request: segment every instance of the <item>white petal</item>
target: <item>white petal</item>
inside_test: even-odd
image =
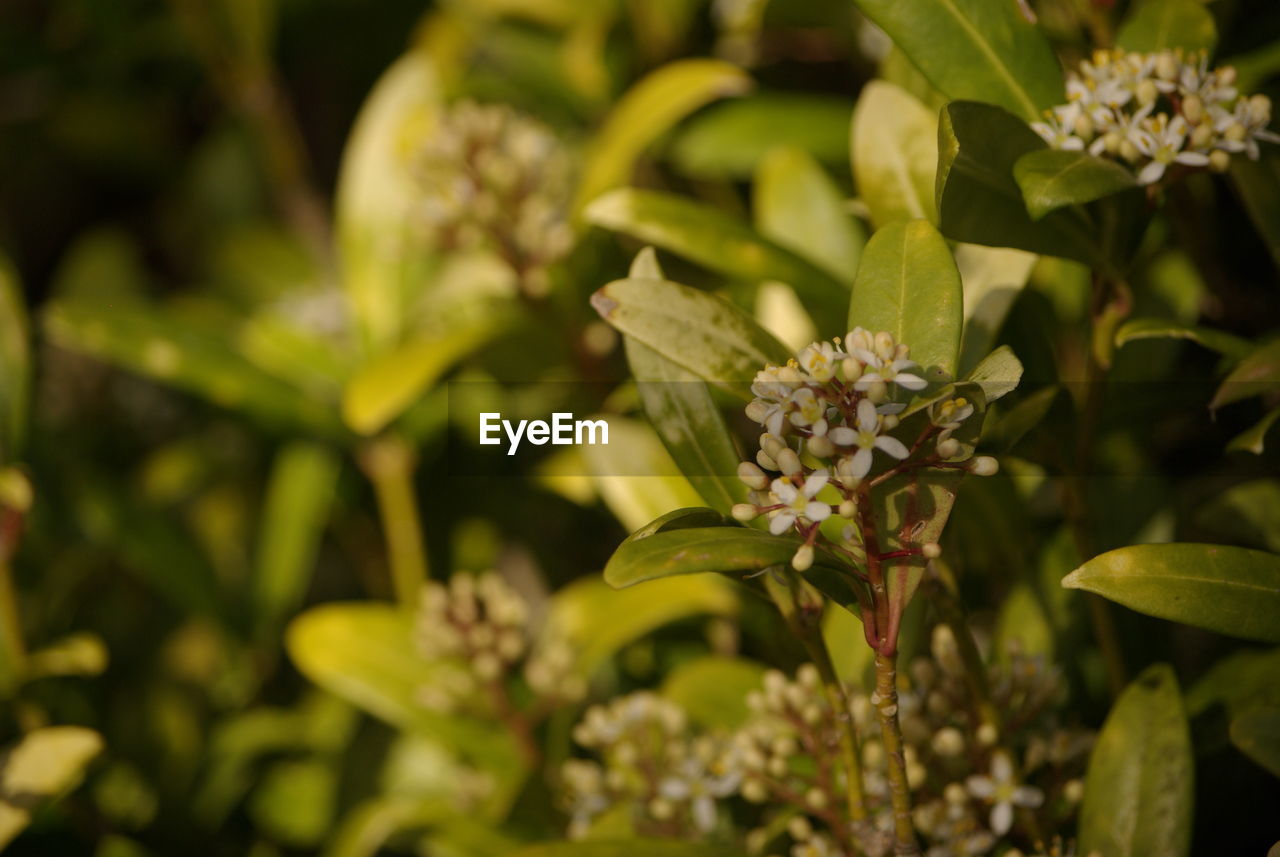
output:
[[[859,403],[857,413],[858,428],[863,431],[869,432],[875,430],[877,426],[877,415],[875,405],[867,399],[862,399]]]
[[[995,786],[994,782],[988,777],[984,775],[971,775],[965,780],[966,787],[971,795],[980,798],[988,798],[994,794]]]
[[[773,492],[783,504],[790,504],[795,500],[798,494],[798,490],[789,480],[783,479],[775,479],[771,486]]]
[[[662,796],[672,800],[682,800],[688,797],[690,793],[690,785],[684,780],[672,777],[662,781],[659,786],[659,792]]]
[[[863,448],[858,450],[853,457],[852,466],[852,476],[859,479],[864,478],[870,470],[872,462],[872,453],[870,449]]]
[[[692,814],[695,825],[701,833],[708,833],[715,828],[717,818],[715,804],[711,797],[704,795],[694,800],[692,804]]]
[[[829,504],[814,501],[807,504],[805,509],[804,516],[813,522],[821,522],[831,515],[831,508]]]
[[[876,438],[874,446],[891,456],[900,460],[908,457],[909,451],[902,442],[895,438],[887,436],[881,436]]]
[[[1199,152],[1189,151],[1185,151],[1178,154],[1175,159],[1177,162],[1194,166],[1204,166],[1208,164],[1209,160],[1208,156]]]
[[[811,498],[815,496],[821,489],[827,485],[829,478],[828,472],[824,469],[815,471],[806,478],[802,489],[805,496]]]
[[[1081,138],[1074,136],[1069,136],[1062,140],[1058,148],[1067,151],[1079,151],[1084,149],[1084,142]]]
[[[1015,788],[1012,795],[1012,799],[1015,805],[1032,808],[1038,807],[1044,802],[1044,793],[1039,789],[1034,787],[1022,785]]]
[[[1148,185],[1157,182],[1163,175],[1167,166],[1159,161],[1152,160],[1139,173],[1137,177],[1139,184]]]
[[[834,443],[838,445],[845,446],[853,445],[857,438],[857,432],[852,428],[845,426],[840,426],[829,430],[828,435],[829,439]]]
[[[919,376],[908,373],[900,373],[895,376],[894,381],[897,385],[911,391],[916,391],[924,389],[927,385],[927,381]]]
[[[1012,826],[1013,816],[1013,808],[1010,803],[1004,802],[995,805],[991,810],[990,819],[990,825],[993,833],[998,836],[1002,836],[1008,832]]]
[[[907,403],[885,403],[877,406],[876,410],[878,414],[887,415],[895,415],[900,413],[907,407]]]
[[[784,413],[781,408],[778,408],[768,415],[765,424],[767,429],[771,434],[780,435],[782,434],[784,423]]]
[[[826,419],[820,419],[811,426],[811,431],[814,436],[823,436],[827,434],[828,430],[828,424]]]
[[[991,774],[994,780],[999,783],[1009,783],[1013,778],[1013,770],[1011,761],[1005,752],[998,752],[993,755],[991,763]]]
[[[790,530],[796,519],[796,515],[792,510],[786,509],[778,511],[773,517],[770,522],[769,527],[770,532],[774,535],[781,535]]]

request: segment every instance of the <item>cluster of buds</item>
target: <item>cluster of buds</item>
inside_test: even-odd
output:
[[[843,339],[810,344],[784,366],[769,366],[758,373],[751,387],[756,398],[746,407],[746,414],[765,428],[755,462],[742,462],[737,475],[752,490],[749,503],[735,505],[732,515],[743,522],[768,514],[770,531],[777,536],[794,529],[805,538],[791,563],[800,572],[811,566],[820,524],[834,514],[847,520],[843,541],[851,548],[858,548],[859,493],[874,468],[876,452],[896,463],[882,478],[905,467],[918,450],[925,453],[911,465],[962,467],[978,475],[995,474],[998,463],[987,455],[959,463],[967,451],[952,435],[975,410],[962,396],[944,399],[931,405],[929,422],[910,448],[893,434],[907,405],[903,396],[925,390],[927,382],[910,358],[909,346],[896,342],[892,334],[856,328]],[[927,556],[938,556],[938,545],[926,543],[917,550]]]
[[[422,588],[414,630],[416,652],[439,667],[439,678],[420,691],[421,702],[434,709],[451,710],[482,687],[500,687],[508,680],[516,665],[523,661],[525,680],[542,702],[571,701],[586,694],[585,680],[576,672],[572,649],[562,641],[547,639],[531,648],[530,610],[524,598],[492,570],[479,575],[456,573],[445,583],[430,582]]]
[[[1055,149],[1086,151],[1096,156],[1107,155],[1134,168],[1139,183],[1149,185],[1159,181],[1172,164],[1226,171],[1232,154],[1243,152],[1255,160],[1259,155],[1258,141],[1280,142],[1280,137],[1267,129],[1271,116],[1271,102],[1265,95],[1244,96],[1235,88],[1236,73],[1233,67],[1209,69],[1207,53],[1171,50],[1149,53],[1128,53],[1119,49],[1097,52],[1067,78],[1067,103],[1046,111],[1045,120],[1031,125]]]
[[[700,838],[714,831],[721,820],[717,802],[737,793],[742,777],[737,755],[730,743],[709,735],[692,735],[682,709],[649,692],[638,692],[589,709],[572,734],[577,743],[599,755],[601,762],[577,759],[568,761],[562,770],[571,815],[570,836],[586,836],[596,816],[619,804],[630,808],[631,820],[641,834]]]
[[[568,218],[573,171],[572,157],[559,140],[542,124],[507,107],[461,102],[449,108],[418,156],[415,166],[423,191],[419,212],[434,244],[448,250],[488,249],[496,253],[512,269],[522,290],[531,297],[542,297],[549,289],[548,268],[568,252],[574,239]]]

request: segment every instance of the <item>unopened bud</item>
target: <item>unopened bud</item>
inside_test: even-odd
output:
[[[741,522],[748,522],[756,518],[758,514],[756,507],[750,504],[740,503],[742,504],[736,504],[732,507],[731,514],[733,518]]]
[[[936,559],[941,555],[942,551],[941,546],[934,542],[923,544],[921,552],[924,557],[928,559]]]
[[[811,545],[805,544],[798,549],[792,559],[791,564],[796,571],[803,572],[809,569],[812,565],[814,557],[814,550]]]
[[[802,465],[798,455],[795,451],[789,448],[783,448],[776,456],[776,461],[778,466],[778,470],[785,475],[792,476],[802,472]]]
[[[1177,59],[1171,51],[1163,51],[1158,55],[1155,67],[1156,73],[1160,79],[1167,81],[1174,81],[1179,75],[1179,64]]]
[[[1209,166],[1212,171],[1220,173],[1224,173],[1230,168],[1231,156],[1227,151],[1220,149],[1216,149],[1209,154]]]
[[[810,809],[820,811],[826,808],[828,804],[828,798],[826,792],[814,786],[805,794],[805,803]]]
[[[954,457],[960,452],[960,445],[958,441],[953,438],[949,437],[938,441],[937,446],[937,452],[939,456],[945,459]]]
[[[1181,112],[1188,122],[1194,125],[1199,123],[1204,114],[1202,101],[1198,95],[1190,94],[1183,98],[1181,105]]]
[[[1153,104],[1159,96],[1159,91],[1154,81],[1146,79],[1140,82],[1135,89],[1135,96],[1140,104],[1144,106]]]
[[[808,452],[812,455],[819,458],[826,458],[831,456],[835,450],[834,444],[825,436],[813,436],[807,440],[806,445]]]
[[[979,456],[972,461],[969,466],[970,472],[977,476],[991,476],[996,474],[999,469],[999,463],[993,456]]]
[[[738,465],[737,472],[738,478],[748,487],[754,490],[763,490],[769,486],[769,479],[760,467],[750,462],[743,462]]]
[[[849,519],[853,519],[857,513],[857,507],[853,500],[846,499],[840,503],[837,512],[839,516]]]
[[[997,741],[999,736],[998,731],[994,725],[990,723],[984,723],[976,730],[975,737],[979,744],[986,746],[993,746]]]

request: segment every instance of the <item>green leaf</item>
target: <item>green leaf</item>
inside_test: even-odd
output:
[[[274,628],[283,617],[295,611],[305,597],[322,534],[334,497],[340,462],[336,454],[325,446],[303,441],[296,441],[282,448],[275,458],[267,490],[257,554],[256,571],[252,583],[257,623],[264,630]]]
[[[1198,717],[1217,705],[1222,705],[1231,719],[1259,705],[1280,707],[1280,684],[1274,680],[1280,673],[1280,647],[1268,650],[1244,649],[1234,652],[1220,659],[1196,683],[1186,694],[1185,703],[1189,716]]]
[[[523,767],[511,735],[498,724],[471,716],[443,714],[421,703],[421,691],[435,682],[448,682],[455,676],[450,665],[417,657],[410,615],[401,608],[388,604],[366,602],[330,603],[308,610],[293,620],[286,633],[285,646],[298,669],[313,683],[396,727],[433,736],[454,750],[480,764],[499,770]]]
[[[683,118],[709,102],[721,98],[742,94],[753,86],[750,77],[738,67],[722,61],[707,59],[689,59],[673,62],[654,71],[634,85],[620,100],[593,141],[587,154],[578,191],[576,210],[580,211],[600,194],[629,182],[636,161],[647,148]]]
[[[1218,545],[1179,543],[1131,546],[1107,552],[1085,563],[1063,579],[1063,586],[1093,592],[1142,613],[1215,631],[1226,635],[1271,642],[1280,642],[1280,557],[1259,551]]]
[[[661,688],[661,694],[685,711],[693,722],[705,728],[732,731],[741,727],[749,717],[746,696],[761,687],[765,668],[759,663],[740,658],[721,656],[706,656],[681,664],[669,673]]]
[[[625,839],[616,841],[604,840],[546,843],[527,847],[511,853],[505,857],[745,857],[745,852],[723,846],[689,843],[671,840]]]
[[[205,398],[214,405],[239,410],[274,426],[299,427],[330,436],[342,436],[333,413],[324,405],[256,368],[230,347],[226,332],[174,313],[161,311],[144,305],[121,302],[107,305],[88,299],[52,302],[44,312],[44,330],[51,340],[65,348],[94,355],[113,364]]]
[[[953,240],[998,247],[1011,247],[1040,254],[1062,256],[1092,264],[1100,257],[1088,224],[1074,208],[1055,211],[1038,220],[1032,220],[1013,172],[1016,161],[1030,152],[1047,149],[1045,143],[1025,122],[998,107],[988,104],[962,101],[950,103],[942,111],[939,132],[939,163],[935,190],[941,231]]]
[[[890,36],[894,42],[936,88],[951,99],[979,100],[1000,106],[1029,121],[1038,119],[1043,110],[1064,101],[1063,74],[1046,37],[1020,12],[1018,3],[996,0],[854,0],[859,9]]]
[[[1005,345],[998,348],[981,361],[965,379],[982,388],[985,399],[988,403],[1000,398],[1017,388],[1023,374],[1023,366],[1009,346]]]
[[[1116,348],[1122,347],[1130,342],[1147,339],[1162,339],[1167,338],[1188,340],[1233,359],[1240,359],[1251,352],[1254,346],[1246,340],[1223,331],[1196,325],[1186,325],[1170,319],[1154,318],[1141,318],[1128,321],[1119,328],[1115,337]]]
[[[349,382],[342,399],[342,414],[347,426],[365,436],[376,434],[397,418],[428,390],[453,364],[496,336],[505,326],[502,320],[489,316],[460,326],[442,337],[412,340],[374,358],[359,369]]]
[[[1011,409],[1002,412],[989,431],[984,434],[984,442],[989,442],[993,448],[1006,452],[1012,451],[1024,436],[1039,425],[1049,413],[1062,389],[1056,385],[1050,385],[1027,396],[1015,404]]]
[[[1271,410],[1257,423],[1231,440],[1226,447],[1226,451],[1246,451],[1260,456],[1264,451],[1266,434],[1280,417],[1280,406]]]
[[[440,89],[432,59],[419,49],[403,55],[383,74],[361,108],[343,154],[335,202],[335,223],[342,264],[343,283],[365,343],[379,348],[397,340],[413,286],[418,286],[425,253],[413,213],[419,185],[412,172],[416,141],[429,134],[440,110]]]
[[[1216,409],[1227,404],[1280,389],[1280,340],[1257,347],[1236,366],[1222,382],[1210,403],[1209,408]]]
[[[911,358],[924,368],[927,378],[932,381],[955,377],[961,332],[963,296],[960,277],[947,243],[928,221],[915,220],[895,223],[876,232],[865,249],[849,305],[848,327],[861,326],[871,331],[890,331],[898,342],[909,345]]]
[[[1039,221],[1051,212],[1064,207],[1088,203],[1138,186],[1134,174],[1116,162],[1095,157],[1087,153],[1046,149],[1029,152],[1018,159],[1014,166],[1014,177],[1021,190],[1027,209],[1033,220]]]
[[[860,197],[869,210],[872,223],[880,229],[897,219],[922,219],[937,221],[934,194],[937,165],[937,116],[912,95],[891,83],[872,80],[863,89],[854,113],[851,140],[851,157],[855,182]]]
[[[272,839],[296,848],[311,848],[320,843],[329,827],[337,807],[338,785],[338,771],[331,762],[313,758],[280,760],[265,769],[246,808],[257,828]]]
[[[875,651],[866,642],[864,627],[860,618],[848,609],[827,609],[823,614],[822,629],[823,639],[831,658],[832,664],[839,679],[852,687],[867,691],[871,689],[872,681],[868,679],[874,661]]]
[[[583,446],[578,450],[587,472],[592,475],[598,493],[625,528],[631,529],[669,511],[698,504],[700,496],[679,469],[651,427],[639,421],[610,416],[608,420],[609,430],[609,443]]]
[[[669,453],[686,477],[708,504],[727,514],[733,505],[747,500],[747,488],[736,475],[741,458],[720,412],[704,380],[629,336],[624,338],[627,360],[638,387],[645,413]]]
[[[713,105],[689,119],[671,143],[667,157],[681,173],[697,178],[714,179],[746,179],[752,176],[768,153],[777,147],[801,149],[828,167],[842,167],[846,164],[849,145],[849,119],[854,103],[844,98],[798,92],[759,92]]]
[[[1194,517],[1196,526],[1210,533],[1218,540],[1280,553],[1280,479],[1256,479],[1236,484],[1201,505]]]
[[[972,244],[959,244],[953,250],[963,283],[965,324],[962,339],[959,368],[962,373],[971,369],[991,350],[1015,302],[1027,283],[1038,256],[1021,250],[990,247]]]
[[[1106,720],[1090,758],[1079,824],[1079,848],[1082,853],[1098,852],[1113,857],[1184,857],[1189,853],[1193,812],[1193,761],[1190,734],[1176,678],[1168,665],[1158,664],[1148,669],[1123,692]]]
[[[755,176],[753,208],[756,228],[760,234],[804,258],[846,285],[852,284],[867,236],[861,224],[848,213],[843,194],[814,158],[802,149],[781,147],[772,150],[761,162]]]
[[[749,386],[756,373],[767,364],[784,365],[793,354],[743,312],[722,299],[689,287],[660,279],[626,279],[612,282],[597,291],[591,298],[592,305],[604,319],[620,331],[709,382],[726,387],[745,399],[750,399]]]
[[[1280,707],[1258,706],[1240,715],[1231,722],[1229,728],[1229,736],[1232,743],[1246,755],[1278,777],[1280,777]]]
[[[87,767],[103,748],[102,738],[97,732],[77,726],[57,726],[36,729],[5,750],[0,759],[0,782],[4,783],[0,795],[0,849],[6,847],[30,822],[35,811],[46,802],[58,798],[78,785]]]
[[[1176,48],[1191,52],[1204,50],[1211,54],[1217,42],[1217,31],[1213,16],[1201,0],[1141,0],[1132,5],[1116,36],[1117,46],[1132,52],[1153,52]]]
[[[700,615],[734,617],[740,608],[737,595],[726,580],[709,575],[652,580],[622,593],[598,578],[579,579],[555,593],[550,602],[545,636],[569,643],[575,654],[575,667],[588,677],[605,661],[630,644],[673,622]]]
[[[1254,226],[1276,265],[1280,268],[1280,153],[1272,145],[1263,149],[1260,160],[1254,161],[1246,157],[1232,157],[1229,174],[1236,193],[1240,198]]]
[[[1053,660],[1054,642],[1053,630],[1043,605],[1030,585],[1021,583],[1013,588],[1000,606],[996,627],[994,648],[997,659],[1007,660],[1014,645],[1019,653],[1030,656],[1043,656],[1048,662]]]
[[[742,221],[716,208],[669,193],[623,188],[600,197],[586,209],[585,218],[595,225],[623,233],[668,250],[724,275],[754,282],[778,280],[791,285],[810,309],[826,310],[847,300],[848,287],[826,271],[787,249],[763,237]]]
[[[7,259],[0,254],[0,466],[15,462],[21,454],[26,430],[31,364],[28,323],[21,288],[15,271]]]

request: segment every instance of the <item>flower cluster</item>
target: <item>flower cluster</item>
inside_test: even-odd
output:
[[[1280,142],[1280,136],[1268,130],[1272,105],[1265,95],[1244,96],[1235,88],[1236,74],[1233,67],[1209,69],[1207,52],[1184,53],[1181,49],[1147,53],[1129,53],[1118,49],[1097,52],[1067,79],[1067,103],[1046,111],[1045,120],[1031,125],[1053,148],[1082,151],[1116,158],[1135,169],[1139,183],[1149,185],[1159,181],[1173,163],[1225,171],[1233,153],[1245,152],[1252,160],[1259,157],[1259,141]]]
[[[549,287],[547,268],[569,252],[573,235],[568,219],[573,169],[569,152],[545,126],[504,106],[489,106],[463,101],[445,113],[414,164],[423,190],[419,212],[435,244],[450,250],[484,248],[496,252],[514,271],[522,289],[531,296],[543,296]]]
[[[748,720],[729,736],[697,734],[676,705],[650,693],[637,693],[591,709],[573,733],[578,743],[599,755],[601,761],[573,759],[563,769],[573,836],[583,836],[608,811],[622,807],[640,834],[657,836],[731,839],[725,820],[753,818],[758,826],[739,834],[749,853],[817,857],[859,854],[886,857],[895,847],[887,757],[876,726],[876,694],[850,692],[835,706],[814,665],[804,664],[791,679],[777,671],[766,672],[761,688],[747,696]],[[1080,775],[1093,740],[1092,732],[1063,728],[1056,716],[1062,689],[1058,673],[1041,658],[1022,655],[1014,645],[986,671],[990,706],[1000,714],[1000,728],[985,719],[971,691],[953,634],[941,624],[934,629],[931,657],[916,657],[898,683],[904,762],[914,807],[913,820],[929,857],[988,854],[1070,826],[1083,792]],[[840,757],[840,735],[850,721],[861,740],[862,787],[870,817],[855,824],[848,812],[849,785]],[[1039,825],[1035,834],[1018,822],[1018,812],[1033,812]],[[759,810],[728,812],[729,801],[740,798]]]
[[[764,428],[755,462],[743,462],[738,475],[752,491],[749,502],[734,507],[734,516],[744,522],[766,513],[775,536],[794,529],[806,539],[791,563],[798,570],[805,570],[812,564],[819,525],[833,514],[848,519],[844,540],[852,545],[858,540],[854,524],[859,514],[859,489],[874,467],[877,453],[900,466],[932,438],[936,446],[915,464],[956,465],[963,447],[952,435],[975,410],[962,396],[944,399],[931,405],[931,419],[911,448],[892,434],[908,404],[900,399],[903,393],[917,393],[929,386],[919,367],[910,358],[909,346],[897,342],[889,332],[872,333],[859,327],[840,340],[810,344],[785,366],[769,366],[758,373],[751,387],[756,398],[746,407],[746,414]],[[981,456],[965,467],[982,476],[996,472],[996,460]],[[924,547],[935,556],[936,544]]]
[[[575,759],[566,763],[562,771],[571,815],[570,836],[585,836],[598,815],[614,806],[630,806],[630,820],[639,832],[651,835],[701,837],[713,831],[719,823],[718,801],[736,793],[741,783],[741,769],[732,744],[710,735],[692,736],[683,710],[650,692],[638,692],[589,709],[572,734],[577,743],[598,753],[604,763]]]
[[[480,688],[505,682],[517,664],[524,662],[524,678],[536,695],[545,701],[578,699],[586,693],[585,680],[575,671],[572,650],[562,641],[548,637],[531,647],[530,611],[525,600],[494,571],[476,575],[455,573],[446,584],[431,582],[422,588],[414,632],[417,652],[436,666],[435,680],[421,689],[420,698],[424,705],[439,710],[451,710],[474,695]]]

